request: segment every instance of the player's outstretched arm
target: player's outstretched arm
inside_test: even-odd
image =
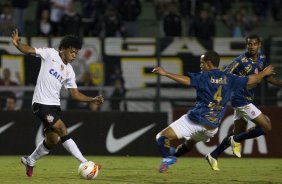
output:
[[[282,81],[279,80],[272,76],[271,76],[267,78],[267,81],[272,84],[278,87],[282,88]]]
[[[103,96],[90,97],[83,94],[76,88],[68,88],[68,90],[70,94],[73,99],[81,102],[89,102],[94,103],[98,105],[102,104],[104,101],[104,100]]]
[[[18,34],[18,30],[17,29],[13,31],[11,37],[12,40],[11,40],[14,46],[21,52],[25,54],[35,54],[35,50],[34,48],[29,46],[29,45],[21,43],[21,39]]]
[[[249,79],[247,84],[248,86],[249,87],[259,83],[263,78],[269,75],[275,74],[274,71],[274,67],[271,65],[269,65],[269,66],[265,68],[262,72],[260,72],[257,74],[253,74],[249,76]]]
[[[189,85],[191,84],[191,80],[190,77],[176,74],[171,73],[165,70],[161,67],[156,67],[151,71],[154,73],[156,73],[169,78],[181,84],[185,85]]]

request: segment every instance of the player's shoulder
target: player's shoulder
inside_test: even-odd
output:
[[[69,72],[73,74],[75,74],[74,69],[73,71],[73,67],[69,62],[66,66],[66,67],[68,71]]]
[[[38,48],[35,49],[42,51],[40,52],[57,52],[54,48],[44,47],[40,47]]]
[[[245,52],[241,54],[234,59],[234,61],[240,62],[244,63],[242,62],[247,62],[248,61],[248,57],[247,52]]]
[[[259,59],[262,60],[266,60],[266,58],[265,54],[259,53]]]
[[[219,69],[212,69],[212,70],[205,72],[203,72],[202,76],[209,79],[212,78],[223,78],[226,74],[227,73]]]
[[[248,77],[246,76],[242,76],[231,73],[226,73],[226,79],[227,77],[229,82],[230,80],[233,81],[243,81],[248,79]]]
[[[210,70],[208,72],[204,72],[202,73],[213,74],[222,74],[227,73],[225,71],[221,70],[218,68]]]

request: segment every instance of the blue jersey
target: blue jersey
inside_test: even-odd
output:
[[[234,59],[234,60],[231,64],[227,66],[225,70],[227,73],[231,73],[240,76],[247,76],[252,74],[256,74],[264,70],[268,65],[268,63],[264,55],[263,55],[259,53],[257,61],[253,61],[252,59],[247,52],[245,52],[238,57]],[[248,90],[246,86],[245,87],[238,90],[232,95],[232,106],[235,107],[241,107],[253,102],[254,99],[255,87],[249,89]]]
[[[195,107],[190,111],[188,112],[188,116],[193,122],[214,127],[219,127],[223,117],[226,110],[227,104],[231,98],[232,92],[236,89],[241,88],[246,86],[248,81],[248,77],[239,77],[232,74],[229,74],[218,69],[215,69],[210,71],[201,73],[188,73],[191,79],[191,85],[195,88],[197,92],[196,103]]]

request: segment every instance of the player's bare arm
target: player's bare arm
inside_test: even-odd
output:
[[[69,88],[68,90],[72,98],[75,100],[83,102],[89,102],[94,103],[98,105],[102,104],[104,101],[104,100],[103,96],[90,97],[83,94],[76,88]]]
[[[13,31],[11,37],[12,40],[11,40],[14,46],[21,52],[25,54],[35,54],[35,50],[34,48],[29,46],[29,45],[21,43],[21,39],[18,34],[18,30],[17,29]]]
[[[282,88],[282,81],[279,80],[272,76],[271,76],[269,77],[268,77],[267,81],[272,84],[278,87]]]
[[[262,72],[260,72],[257,74],[253,74],[249,76],[248,85],[247,83],[248,87],[250,87],[254,85],[260,83],[263,78],[269,75],[275,74],[274,71],[274,67],[271,65],[269,65],[269,66],[265,68]]]
[[[185,85],[189,85],[191,84],[191,80],[190,77],[176,74],[171,73],[165,70],[161,67],[156,67],[151,71],[154,73],[159,74],[163,76],[167,77],[181,84]]]

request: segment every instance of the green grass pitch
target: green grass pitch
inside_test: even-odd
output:
[[[94,180],[87,180],[81,179],[77,174],[77,170],[79,163],[72,156],[47,156],[38,161],[34,171],[34,175],[31,179],[25,176],[25,168],[20,162],[20,156],[0,156],[0,184],[88,184],[92,183],[99,184],[159,184],[163,183],[172,184],[192,184],[196,183],[203,184],[264,184],[282,184],[282,159],[267,159],[261,158],[257,159],[237,158],[220,158],[219,163],[220,171],[212,171],[204,158],[193,158],[185,157],[179,158],[176,164],[170,167],[167,173],[158,174],[158,169],[161,159],[157,157],[141,157],[121,156],[117,157],[109,156],[87,156],[88,159],[102,164],[102,169],[99,173],[98,177]]]

